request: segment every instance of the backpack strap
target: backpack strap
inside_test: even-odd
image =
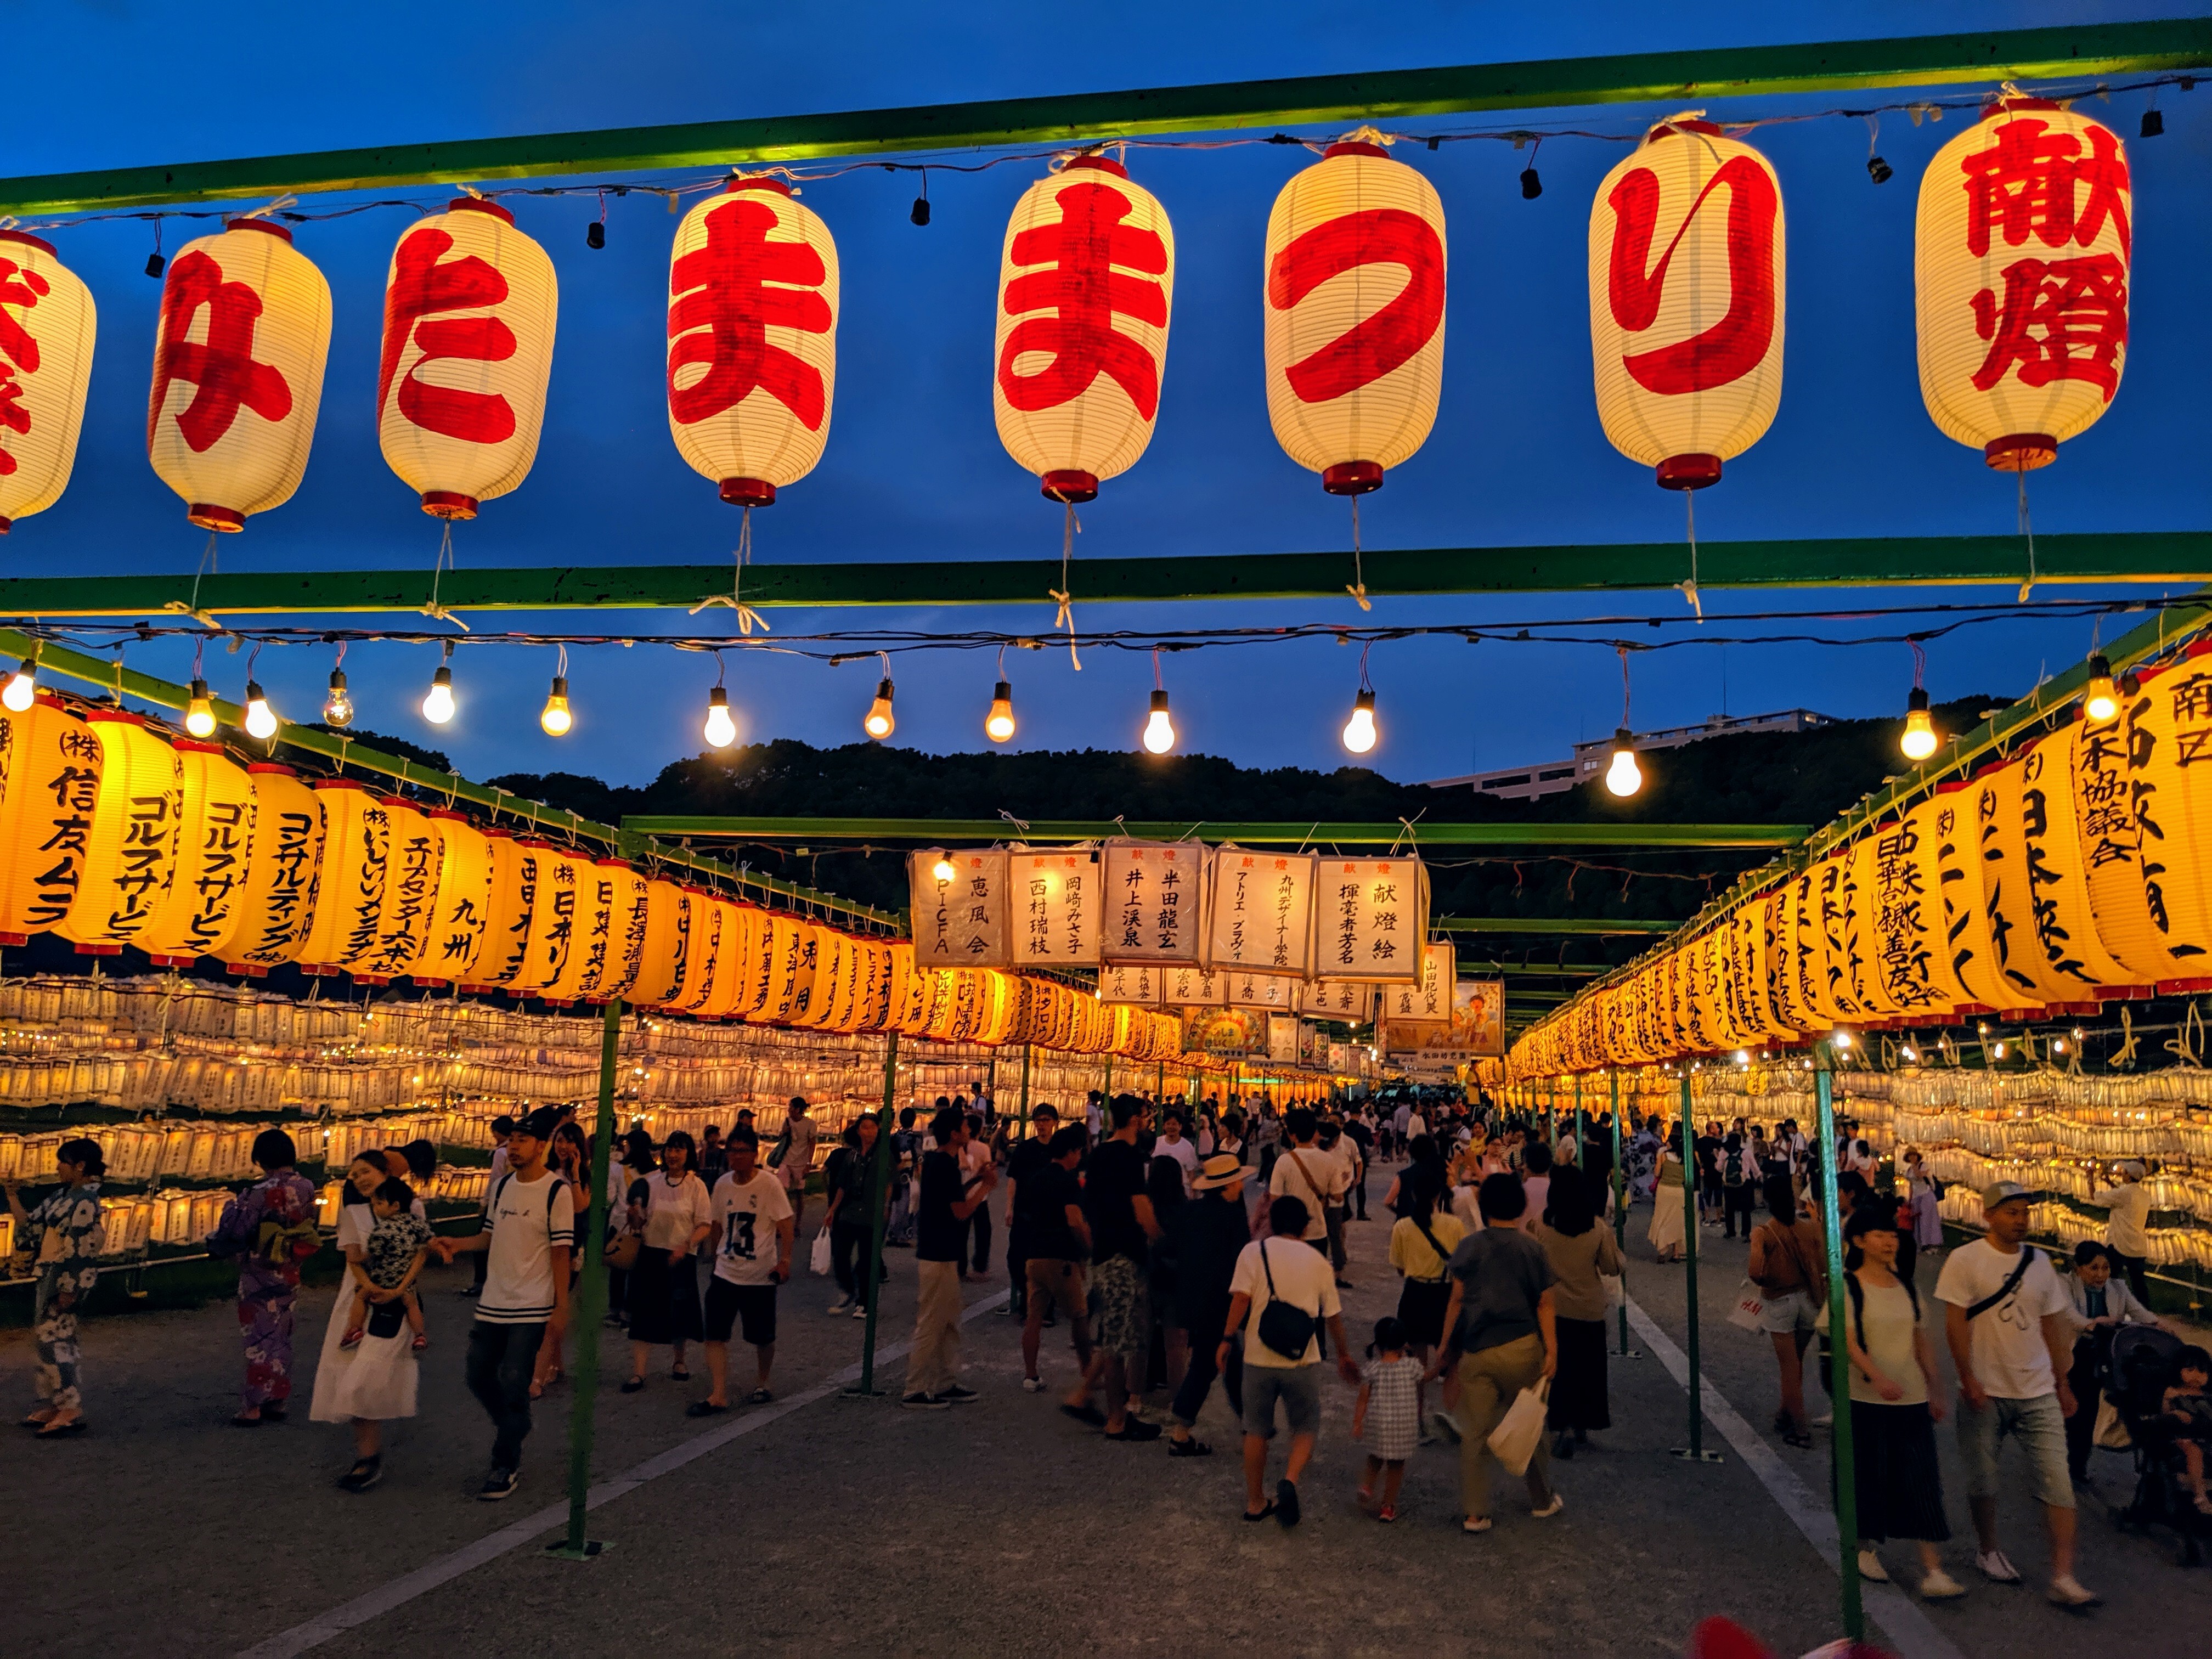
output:
[[[2021,1284],[2037,1255],[2033,1247],[2022,1244],[2020,1255],[2020,1261],[1996,1291],[1967,1307],[1965,1316],[1969,1321],[1979,1316],[2010,1297]]]

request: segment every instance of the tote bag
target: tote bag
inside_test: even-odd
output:
[[[832,1249],[829,1230],[825,1228],[817,1234],[811,1247],[810,1264],[811,1273],[817,1276],[827,1275],[832,1270]]]
[[[1753,1334],[1759,1334],[1763,1328],[1761,1321],[1765,1304],[1761,1288],[1747,1276],[1741,1282],[1728,1321],[1729,1324]]]
[[[1550,1380],[1547,1378],[1522,1391],[1487,1439],[1488,1448],[1510,1474],[1519,1475],[1524,1474],[1545,1432]]]

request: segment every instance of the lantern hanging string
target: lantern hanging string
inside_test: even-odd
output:
[[[2018,472],[2018,519],[2020,530],[2025,539],[2027,561],[2027,574],[2017,592],[2017,603],[2027,604],[2037,580],[2034,545],[2027,491],[2027,470],[2023,467]]]
[[[1698,583],[1698,552],[1694,514],[1695,489],[1685,489],[1683,493],[1686,505],[1686,531],[1690,556],[1690,575],[1686,581],[1677,586],[1695,613],[1699,625],[1703,624],[1704,619]]]
[[[1352,545],[1355,568],[1355,582],[1346,590],[1356,599],[1362,611],[1371,611],[1372,607],[1367,597],[1364,580],[1363,556],[1361,542],[1359,496],[1355,494],[1350,497]]]
[[[1063,537],[1061,586],[1048,592],[1059,605],[1054,629],[1066,629],[1071,662],[1075,672],[1080,672],[1082,666],[1077,647],[1077,633],[1072,613],[1072,584],[1070,577],[1073,538],[1082,530],[1073,501],[1062,498],[1066,515]],[[1155,651],[1156,677],[1158,665]]]
[[[443,520],[443,528],[439,552],[434,565],[434,580],[428,601],[422,609],[421,614],[438,621],[448,622],[465,633],[470,631],[468,624],[441,603],[440,594],[442,575],[447,569],[453,567],[453,520]]]
[[[690,609],[688,614],[694,615],[716,606],[727,606],[734,610],[740,636],[750,637],[757,626],[763,635],[773,631],[765,617],[742,601],[742,573],[750,561],[752,548],[751,523],[752,506],[747,505],[742,508],[739,535],[734,553],[733,586],[730,596],[711,595]]]

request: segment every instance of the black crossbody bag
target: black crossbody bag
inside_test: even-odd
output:
[[[1279,1298],[1273,1276],[1265,1240],[1258,1245],[1270,1292],[1269,1304],[1261,1310],[1255,1331],[1262,1345],[1282,1358],[1295,1362],[1302,1362],[1308,1346],[1314,1340],[1318,1323],[1316,1316]]]

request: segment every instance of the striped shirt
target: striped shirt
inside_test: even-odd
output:
[[[534,1324],[550,1322],[556,1302],[555,1248],[574,1249],[575,1232],[572,1190],[568,1182],[549,1173],[529,1183],[518,1174],[509,1174],[495,1187],[487,1206],[486,1229],[490,1236],[486,1281],[477,1301],[476,1318],[483,1323]]]

